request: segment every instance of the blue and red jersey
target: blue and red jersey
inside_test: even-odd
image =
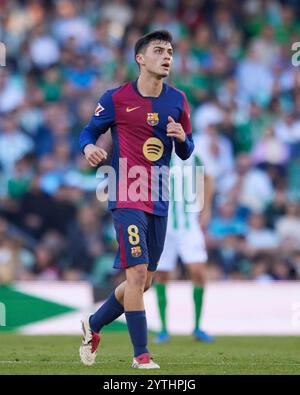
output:
[[[169,167],[173,146],[177,155],[184,160],[190,156],[194,148],[189,108],[185,94],[181,91],[164,83],[161,93],[158,97],[144,97],[138,91],[136,81],[131,81],[115,89],[106,91],[100,99],[98,103],[94,114],[88,125],[82,131],[80,137],[80,145],[82,152],[87,144],[95,144],[99,136],[111,128],[113,143],[113,152],[112,165],[115,171],[117,184],[116,193],[116,199],[109,198],[108,209],[123,208],[132,208],[142,210],[149,213],[161,216],[168,216],[168,202],[162,194],[162,187],[161,182],[157,184],[152,180],[155,168]],[[168,115],[181,124],[187,136],[184,143],[180,143],[166,135]],[[132,191],[136,186],[137,178],[140,184],[144,182],[145,187],[142,199],[132,198]],[[139,173],[137,166],[142,166],[143,171]],[[123,169],[126,164],[127,170]],[[139,189],[137,195],[141,194]]]

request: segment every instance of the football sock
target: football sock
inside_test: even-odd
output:
[[[131,311],[125,312],[126,319],[130,336],[134,349],[134,358],[144,353],[148,353],[147,344],[147,324],[145,310],[141,311]]]
[[[103,326],[107,325],[124,313],[124,308],[115,297],[115,293],[113,292],[104,304],[91,316],[89,320],[90,326],[93,332],[99,333]]]
[[[161,320],[161,330],[167,333],[166,316],[167,299],[166,296],[166,284],[156,282],[155,285],[156,292],[158,304],[160,320]]]
[[[198,330],[199,328],[199,324],[201,316],[202,307],[203,299],[204,288],[202,287],[200,287],[194,286],[193,291],[194,306],[195,316],[195,330]]]

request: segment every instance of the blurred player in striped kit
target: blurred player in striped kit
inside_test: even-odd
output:
[[[206,227],[210,219],[211,205],[213,195],[214,185],[212,174],[208,166],[202,163],[200,155],[197,149],[197,140],[195,140],[195,149],[190,158],[183,163],[174,154],[171,161],[171,165],[180,170],[172,172],[170,176],[170,201],[166,240],[155,277],[156,282],[155,286],[161,324],[161,330],[154,340],[157,343],[163,343],[169,341],[170,337],[168,332],[167,317],[167,294],[166,289],[170,274],[174,270],[179,256],[188,270],[193,286],[194,318],[194,324],[193,335],[196,340],[210,343],[214,341],[213,337],[209,335],[204,331],[200,329],[200,323],[203,301],[207,262],[207,255],[204,237],[202,228]],[[189,179],[190,172],[184,172],[183,169],[189,167],[194,170],[198,166],[198,176],[202,175],[202,186],[198,179],[198,184],[197,193],[202,190],[202,197],[198,197],[196,204],[197,208],[190,210],[185,191],[190,190]],[[176,182],[176,174],[180,173],[182,178],[181,182]],[[181,196],[181,200],[177,198]]]

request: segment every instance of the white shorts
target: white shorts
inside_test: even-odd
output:
[[[164,271],[168,272],[172,271],[175,267],[179,256],[184,264],[206,263],[207,259],[207,252],[206,250],[204,236],[200,227],[195,225],[192,229],[185,231],[167,232],[164,248],[162,255],[161,255],[157,271]]]

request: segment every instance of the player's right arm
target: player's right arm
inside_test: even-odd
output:
[[[94,114],[89,122],[81,132],[79,141],[81,150],[85,156],[87,160],[91,166],[96,166],[102,161],[107,158],[107,152],[102,148],[95,145],[100,135],[105,133],[115,122],[114,109],[114,105],[111,91],[106,91],[100,99],[96,107]]]
[[[204,168],[204,186],[201,182],[199,185],[199,190],[204,187],[203,203],[201,202],[199,221],[202,229],[206,229],[211,219],[211,212],[214,194],[215,190],[214,173],[209,161],[206,160],[205,156],[201,155],[200,147],[200,143],[196,136],[195,143],[195,148],[194,155],[196,159],[196,163],[201,164]]]

